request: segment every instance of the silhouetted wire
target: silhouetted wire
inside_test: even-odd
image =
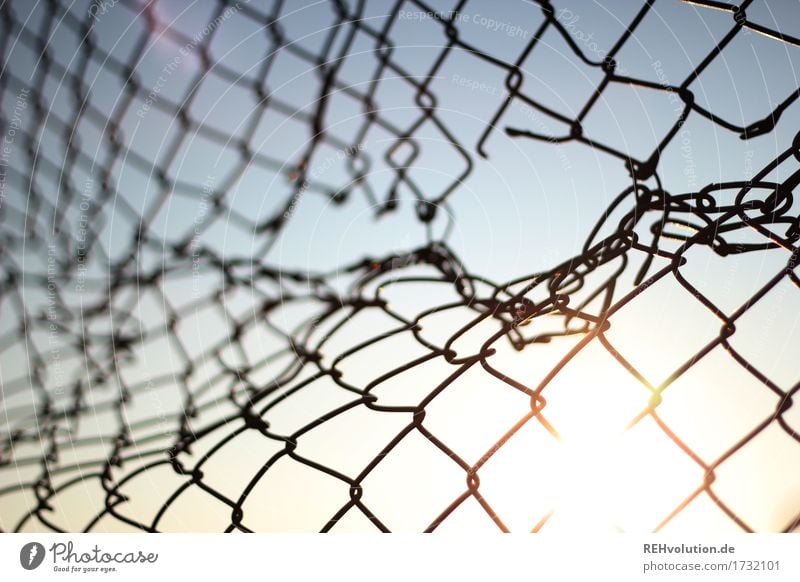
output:
[[[654,4],[647,0],[602,61],[584,53],[546,0],[535,1],[545,18],[514,62],[506,62],[475,47],[454,15],[466,11],[466,0],[444,15],[422,1],[387,3],[389,16],[380,27],[364,18],[365,2],[330,1],[336,19],[318,53],[291,41],[278,19],[289,3],[277,0],[266,13],[251,4],[219,3],[211,22],[232,7],[264,30],[264,57],[255,81],[210,56],[213,29],[193,47],[203,66],[180,103],[162,94],[151,106],[177,122],[183,139],[200,136],[239,155],[235,170],[210,189],[207,226],[220,219],[255,235],[258,243],[251,258],[226,257],[189,236],[176,244],[162,240],[150,230],[156,212],[136,210],[123,195],[114,170],[121,161],[156,178],[160,207],[178,190],[200,198],[200,187],[173,179],[168,169],[177,162],[180,140],[150,159],[128,145],[119,122],[152,90],[140,82],[136,69],[158,20],[151,3],[140,10],[149,27],[126,59],[102,50],[94,39],[93,22],[52,1],[39,30],[15,19],[8,2],[1,7],[3,55],[8,55],[13,38],[40,58],[30,80],[6,70],[0,78],[0,90],[6,99],[28,89],[30,122],[16,134],[26,164],[7,168],[9,189],[15,183],[27,200],[24,210],[3,204],[2,295],[17,327],[0,339],[0,350],[25,346],[29,374],[3,383],[4,428],[0,434],[0,464],[6,473],[37,466],[39,476],[3,486],[0,497],[25,493],[31,508],[13,529],[23,530],[34,521],[55,532],[65,529],[51,519],[61,493],[77,483],[96,482],[104,497],[101,509],[81,528],[90,531],[108,517],[146,531],[158,531],[161,518],[189,487],[205,492],[230,509],[228,530],[250,531],[244,504],[265,475],[285,457],[348,485],[350,498],[328,517],[322,531],[328,531],[351,510],[361,511],[380,531],[391,529],[364,499],[365,479],[411,433],[424,436],[464,472],[466,486],[427,526],[432,532],[469,498],[475,499],[500,530],[509,529],[479,486],[481,470],[526,423],[537,422],[558,438],[558,428],[547,420],[546,389],[560,369],[592,340],[599,343],[652,394],[637,420],[648,417],[704,471],[705,479],[655,529],[662,528],[703,492],[742,530],[754,529],[714,492],[715,469],[770,426],[777,426],[800,444],[800,437],[784,418],[800,386],[783,390],[730,345],[738,321],[757,300],[785,281],[800,287],[796,270],[800,221],[790,213],[800,171],[778,183],[767,178],[783,163],[800,159],[800,137],[750,180],[710,184],[694,192],[675,194],[662,190],[658,163],[690,116],[697,115],[746,139],[770,132],[799,93],[795,90],[765,118],[742,127],[698,105],[689,87],[744,28],[796,46],[799,39],[749,21],[743,5],[698,1],[692,3],[733,13],[731,28],[679,86],[662,85],[618,73],[616,58]],[[416,195],[418,220],[430,224],[472,170],[474,155],[492,157],[492,141],[500,128],[511,138],[584,144],[619,160],[629,171],[633,184],[618,195],[588,239],[582,253],[544,272],[497,284],[468,271],[444,241],[431,236],[428,246],[406,253],[371,257],[328,273],[290,272],[261,263],[306,190],[341,204],[360,192],[382,214],[396,209],[401,186]],[[779,399],[777,410],[712,462],[703,461],[658,415],[662,393],[702,357],[719,346]],[[653,386],[605,337],[615,315],[657,281],[672,277],[720,321],[720,333],[658,386]],[[426,407],[468,370],[478,367],[529,398],[530,407],[475,464],[467,461],[425,425]],[[677,120],[648,158],[641,159],[585,135],[581,124],[613,83],[675,93],[683,104]],[[440,117],[431,83],[452,51],[465,51],[505,74],[505,98],[477,143],[464,145]],[[298,447],[306,433],[358,407],[410,417],[410,422],[355,476],[303,455]],[[689,249],[706,246],[722,257],[776,248],[786,252],[786,266],[735,312],[727,315],[680,273]],[[594,95],[573,120],[526,94],[521,67],[547,32],[558,33],[579,60],[604,74]],[[409,318],[394,310],[382,296],[392,286],[428,281],[450,284],[475,317],[441,346],[422,335],[422,318],[455,307],[450,303]],[[408,6],[429,13],[448,39],[426,74],[405,69],[394,59],[390,28]],[[237,133],[225,133],[192,116],[190,108],[203,77],[210,74],[251,93],[258,105]],[[269,460],[255,459],[251,480],[235,496],[210,484],[203,467],[230,442],[245,432],[255,432],[281,446]],[[566,334],[580,336],[579,342],[538,385],[527,385],[492,367],[496,342],[510,342],[519,352]],[[278,405],[325,377],[354,398],[288,435],[271,430],[270,413]],[[411,335],[426,353],[366,384],[351,384],[339,368],[348,357],[388,338]],[[285,204],[263,221],[246,215],[230,204],[229,193],[239,177],[254,166],[286,175]],[[425,146],[414,137],[425,124],[433,124],[464,163],[448,185],[433,193],[408,172]],[[301,108],[270,94],[270,75],[276,56],[287,53],[315,69],[322,87],[311,108]],[[252,141],[262,116],[274,112],[293,117],[309,129],[309,140],[298,161],[275,158],[254,148]],[[452,372],[415,406],[387,406],[373,392],[378,385],[433,360],[446,363]],[[126,513],[125,486],[139,475],[166,466],[185,478],[151,519]],[[137,348],[165,338],[181,357],[180,369],[131,384],[123,372]],[[229,325],[227,337],[193,358],[175,331],[183,320],[208,307]],[[396,322],[395,329],[375,337],[351,337],[352,349],[325,363],[320,352],[350,319],[362,312],[380,312]],[[35,335],[50,330],[69,339],[61,356],[81,359],[85,372],[62,396],[53,393],[54,362],[48,362]],[[416,118],[408,127],[399,127],[381,111],[377,90],[388,76],[402,80],[415,94]],[[218,276],[219,289],[184,306],[174,307],[162,288],[168,277],[189,274],[193,268]],[[358,33],[374,41],[377,64],[370,83],[356,88],[337,76]],[[352,142],[341,140],[326,127],[326,108],[334,91],[359,104],[364,115]],[[375,127],[395,137],[383,158],[394,174],[385,192],[376,192],[367,180],[374,162],[360,145]],[[323,145],[347,152],[348,183],[336,189],[315,181],[308,168]],[[136,401],[147,403],[153,389],[175,385],[183,404],[178,414],[130,420],[124,409]],[[95,106],[85,73],[93,62],[124,84],[112,115]],[[547,135],[529,127],[506,127],[504,114],[517,101],[570,128],[565,135]],[[100,189],[86,204],[85,244],[79,247],[69,217],[81,200],[69,176],[79,171],[90,174]],[[112,209],[133,226],[127,252],[117,259],[101,244],[100,232]],[[258,325],[283,338],[284,350],[259,361],[251,361],[242,347],[243,337]],[[311,299],[321,310],[289,333],[269,319],[278,310]],[[71,65],[65,69],[46,39],[56,26],[65,27],[82,40]],[[499,326],[477,353],[459,357],[453,343],[489,319]],[[157,297],[166,312],[162,326],[137,321],[134,290]],[[251,314],[237,317],[228,310],[225,295],[245,288],[259,299]],[[65,118],[43,87],[53,77],[71,97],[74,115]],[[102,132],[106,152],[100,157],[82,147],[78,128],[87,124]],[[25,263],[23,251],[52,238],[47,272]],[[49,311],[30,311],[23,297],[27,288],[49,289]],[[615,268],[585,299],[571,301],[586,285],[586,278],[608,264]],[[57,134],[64,156],[62,163],[40,146],[45,125]],[[561,330],[536,333],[527,324],[550,314],[563,318]],[[82,427],[109,413],[116,420],[100,435],[82,436]],[[91,259],[101,264],[108,278],[80,275],[79,265]],[[762,242],[730,244],[731,235],[745,228],[759,234]],[[620,297],[619,277],[638,264],[634,287]],[[159,32],[180,46],[194,41],[173,28],[159,27]],[[214,361],[222,371],[197,383],[204,360]],[[331,283],[344,273],[356,281],[344,296]],[[403,274],[408,266],[424,266],[437,275],[425,279]],[[601,236],[615,210],[630,207],[608,236]],[[641,241],[636,227],[651,219],[652,243]],[[210,440],[212,444],[190,465],[185,454]],[[79,299],[67,290],[81,277],[88,292]],[[39,177],[44,175],[59,185],[57,202]],[[278,369],[269,383],[250,379],[266,369]],[[245,363],[232,365],[226,355],[232,349]],[[536,532],[547,524],[548,514],[529,526]],[[143,264],[148,251],[162,258],[155,264]],[[31,392],[34,404],[11,404]],[[9,112],[3,110],[2,129],[10,128]],[[216,409],[227,410],[208,421],[204,415]],[[70,460],[99,447],[101,454]],[[596,299],[603,306],[598,313],[587,307]],[[138,12],[141,5],[126,0],[122,3]],[[221,427],[237,427],[220,437]]]

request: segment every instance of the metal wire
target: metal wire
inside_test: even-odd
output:
[[[335,20],[317,53],[292,40],[279,22],[290,4],[279,0],[265,9],[252,3],[218,2],[203,36],[191,37],[158,21],[153,3],[120,2],[148,26],[126,55],[102,49],[96,39],[101,22],[53,0],[38,25],[20,20],[8,2],[0,8],[4,61],[16,42],[37,57],[29,80],[5,68],[0,79],[0,93],[19,110],[3,106],[2,132],[14,129],[14,146],[24,162],[4,167],[2,279],[3,353],[20,353],[28,372],[3,381],[3,418],[0,436],[1,498],[28,507],[11,529],[92,530],[127,526],[160,532],[162,518],[186,491],[198,492],[230,513],[226,531],[250,531],[246,501],[268,473],[287,459],[341,483],[350,494],[324,521],[321,531],[332,530],[349,511],[360,512],[381,532],[392,528],[368,502],[369,476],[411,436],[422,436],[464,475],[464,485],[426,526],[433,532],[469,500],[476,501],[500,531],[510,529],[480,485],[482,470],[524,426],[537,423],[558,440],[560,426],[548,419],[548,386],[587,345],[600,345],[638,382],[647,402],[630,426],[649,418],[705,476],[655,527],[661,530],[697,498],[707,496],[739,529],[756,530],[715,489],[717,470],[766,430],[777,427],[800,446],[800,436],[785,418],[800,385],[781,386],[732,346],[738,322],[761,299],[782,284],[800,288],[797,267],[800,220],[793,200],[800,173],[790,165],[800,160],[800,136],[750,179],[712,183],[689,193],[671,193],[661,188],[660,162],[689,118],[699,118],[748,140],[772,132],[800,94],[793,90],[764,118],[742,127],[698,105],[690,86],[744,29],[798,46],[798,39],[747,19],[748,0],[738,6],[697,0],[692,4],[732,12],[730,29],[679,86],[621,75],[615,59],[654,6],[647,0],[602,60],[584,52],[547,0],[536,0],[544,20],[512,63],[477,48],[462,32],[457,15],[468,10],[469,0],[462,0],[447,14],[421,1],[385,3],[388,17],[382,27],[365,18],[366,2],[330,1]],[[423,248],[363,260],[325,273],[290,272],[262,261],[289,220],[301,195],[323,195],[336,205],[363,194],[380,217],[397,209],[401,187],[415,194],[419,222],[431,224],[473,169],[475,156],[491,157],[497,131],[520,140],[582,144],[624,165],[632,178],[588,237],[581,253],[544,271],[499,284],[469,271],[444,239],[433,236]],[[704,459],[658,414],[663,395],[686,372],[718,348],[775,396],[775,411],[713,459]],[[656,386],[616,349],[609,335],[619,314],[664,280],[673,280],[718,320],[719,332]],[[525,397],[529,404],[477,461],[465,459],[425,422],[431,403],[475,369]],[[582,123],[611,86],[635,86],[678,96],[682,112],[652,153],[642,160],[584,133]],[[504,99],[477,143],[460,143],[457,133],[443,121],[431,83],[453,51],[465,51],[505,75]],[[603,73],[596,91],[573,120],[527,94],[521,68],[546,33],[560,35],[580,62]],[[724,257],[768,251],[782,251],[786,263],[737,310],[726,313],[681,271],[698,247]],[[305,436],[354,410],[364,410],[403,420],[402,426],[359,471],[350,474],[302,452]],[[201,63],[180,101],[154,94],[136,70],[156,33],[191,51]],[[401,9],[426,11],[448,39],[428,71],[409,71],[396,61],[390,33]],[[227,131],[190,113],[201,83],[210,75],[251,95],[256,104],[240,127]],[[252,458],[252,478],[238,491],[224,491],[209,480],[205,467],[242,435],[259,435],[276,446],[269,459]],[[231,10],[261,30],[264,54],[247,76],[212,56],[210,46]],[[463,170],[439,191],[431,191],[408,171],[426,145],[415,136],[430,123],[463,162]],[[524,355],[566,335],[578,338],[572,349],[535,385],[504,373],[492,359],[502,343]],[[224,179],[206,184],[180,182],[174,173],[184,141],[200,137],[237,157]],[[249,217],[232,203],[231,193],[241,176],[256,167],[284,175],[284,201],[266,218]],[[273,428],[274,409],[324,381],[333,382],[347,399],[288,433]],[[261,119],[275,113],[307,126],[310,140],[297,161],[265,155],[252,143]],[[301,107],[270,94],[272,66],[285,53],[316,69],[322,89]],[[157,155],[133,147],[120,122],[144,103],[172,120],[179,132]],[[432,362],[448,367],[449,373],[413,405],[386,405],[375,390]],[[397,337],[414,343],[420,351],[401,366],[391,365],[369,382],[353,377],[347,362]],[[158,235],[155,216],[178,192],[202,203],[204,216],[178,243]],[[454,301],[409,315],[394,308],[385,297],[396,287],[439,284],[455,291]],[[138,515],[125,509],[135,501],[124,493],[134,479],[166,468],[176,475],[177,482],[163,483],[156,514]],[[415,121],[405,128],[393,122],[378,100],[378,89],[389,76],[407,85],[416,100]],[[358,34],[373,40],[378,63],[369,83],[353,87],[338,77]],[[199,241],[204,232],[220,222],[257,237],[250,257],[232,257]],[[99,505],[89,518],[67,527],[52,516],[70,508],[62,496],[76,484],[94,483]],[[344,141],[326,123],[332,94],[344,95],[363,111],[356,136]],[[394,138],[381,155],[393,178],[379,192],[369,182],[374,152],[359,147],[376,127]],[[309,168],[325,146],[344,152],[348,180],[334,185],[315,180]],[[570,129],[566,135],[548,135],[535,128],[506,126],[504,116],[517,102]],[[177,330],[202,311],[220,331],[217,342],[195,353]],[[155,202],[140,209],[130,202],[140,194],[118,178],[121,163],[155,178]],[[472,316],[442,343],[425,334],[431,317],[466,307]],[[123,87],[111,111],[101,110],[93,97],[89,72],[100,69]],[[213,281],[209,291],[179,306],[165,287],[176,281],[191,282],[200,275]],[[169,369],[150,369],[134,378],[129,372],[147,347],[172,353]],[[114,212],[127,227],[122,252],[110,250],[101,234]],[[387,316],[393,325],[357,336],[348,324],[362,314]],[[67,64],[50,39],[58,28],[80,39]],[[262,330],[283,347],[255,357],[245,344]],[[471,333],[483,334],[479,349],[465,354],[453,346]],[[288,331],[279,320],[282,313],[295,306],[306,315]],[[101,156],[80,137],[87,127],[100,134]],[[252,296],[252,307],[236,312],[231,297]],[[797,527],[800,510],[796,503],[783,531]],[[160,307],[159,312],[142,312],[144,296]],[[550,512],[528,527],[546,530]],[[327,347],[338,342],[351,346],[330,356]],[[174,404],[157,400],[165,387],[175,398]],[[55,80],[61,88],[57,97],[47,85]],[[548,319],[558,324],[541,329],[537,322]],[[620,281],[634,275],[628,290]],[[210,361],[219,371],[206,373]]]

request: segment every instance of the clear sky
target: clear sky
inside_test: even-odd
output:
[[[443,241],[470,274],[489,282],[477,292],[491,295],[492,285],[530,277],[581,254],[597,222],[607,236],[635,203],[629,194],[612,213],[613,200],[634,184],[677,196],[717,183],[788,180],[798,169],[796,156],[767,167],[792,147],[798,124],[798,47],[774,37],[800,21],[794,4],[754,0],[746,9],[746,21],[774,31],[771,37],[745,27],[715,50],[737,25],[732,12],[670,0],[657,0],[638,22],[643,1],[556,2],[549,22],[538,3],[525,1],[341,2],[346,18],[329,1],[249,2],[95,0],[91,2],[4,2],[2,11],[2,128],[6,139],[2,207],[4,297],[0,299],[1,445],[18,429],[25,434],[0,472],[0,529],[49,529],[37,518],[26,519],[49,443],[60,442],[50,526],[81,530],[103,511],[102,467],[121,425],[133,426],[128,465],[111,469],[125,496],[118,513],[161,530],[223,530],[231,523],[231,505],[179,474],[159,455],[139,453],[170,447],[188,401],[202,404],[193,431],[234,413],[243,384],[263,389],[293,366],[289,334],[320,351],[323,374],[312,363],[261,405],[275,440],[233,421],[206,436],[180,458],[190,468],[227,435],[237,435],[203,464],[203,483],[243,507],[245,526],[260,530],[319,530],[352,497],[347,481],[282,454],[285,439],[302,429],[296,453],[354,480],[413,419],[409,411],[381,412],[360,404],[305,432],[303,426],[358,397],[331,377],[376,395],[378,405],[415,407],[458,368],[463,374],[426,405],[425,432],[414,429],[362,479],[364,502],[390,530],[423,530],[466,489],[464,469],[427,437],[434,435],[469,466],[492,451],[480,472],[482,494],[510,529],[732,530],[732,513],[753,530],[783,530],[800,511],[800,417],[795,406],[754,434],[797,384],[800,300],[797,281],[787,277],[751,306],[753,296],[788,264],[788,248],[722,256],[701,243],[684,250],[685,262],[614,312],[602,337],[575,335],[515,351],[505,337],[490,345],[496,352],[463,369],[437,355],[375,384],[371,382],[442,345],[466,324],[472,331],[452,344],[459,356],[476,355],[500,324],[461,304],[452,284],[429,266],[402,267],[398,276],[437,279],[404,283],[388,273],[368,287],[388,300],[388,307],[326,314],[326,296],[307,284],[258,275],[258,268],[280,273],[326,274],[328,289],[345,295],[358,274],[345,269],[367,257],[378,260]],[[475,495],[459,506],[441,528],[476,529],[493,525]],[[610,294],[611,305],[631,291],[644,257],[637,251]],[[253,288],[225,281],[210,256],[254,274]],[[650,245],[664,210],[649,210],[635,226],[642,244]],[[742,130],[786,104],[773,131],[742,139]],[[41,421],[44,400],[68,411],[79,387],[86,410]],[[738,309],[743,313],[730,340],[697,357]],[[538,390],[547,401],[542,418],[527,419],[532,400],[512,383]],[[561,314],[520,327],[524,337],[566,325]],[[362,510],[351,508],[336,529],[373,529]],[[732,245],[766,241],[765,234],[742,228],[724,236]],[[642,164],[658,152],[656,170],[634,182],[626,157]],[[598,268],[573,299],[602,289],[610,272]],[[134,338],[129,358],[114,354],[112,333]],[[44,316],[39,328],[18,334],[23,313]],[[58,274],[59,310],[47,290],[48,266]],[[92,527],[115,530],[131,525],[106,514]],[[606,86],[601,62],[613,55],[618,78]],[[417,217],[420,199],[438,208],[430,223]],[[685,214],[671,229],[689,233],[699,219]],[[717,192],[718,203],[731,204],[742,185]],[[268,314],[259,308],[289,292],[294,296]],[[691,92],[695,108],[687,113],[678,87]],[[704,474],[714,466],[713,495],[703,489]],[[646,270],[652,276],[670,264],[660,256]],[[772,191],[756,187],[747,199],[764,199]],[[672,253],[680,243],[661,240],[657,248]],[[56,436],[32,437],[52,422]],[[687,285],[720,309],[716,316]],[[251,368],[243,380],[231,372],[237,365]],[[399,329],[401,321],[415,321],[422,329]],[[168,496],[183,492],[156,518]],[[579,119],[582,139],[568,139]],[[350,347],[389,334],[350,354]],[[137,474],[138,465],[161,463]]]

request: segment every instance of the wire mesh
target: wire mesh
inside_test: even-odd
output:
[[[445,8],[416,0],[379,3],[380,20],[364,0],[320,2],[330,18],[313,47],[287,30],[293,3],[218,2],[188,31],[158,12],[161,3],[117,0],[81,6],[51,0],[27,17],[23,2],[2,4],[2,130],[5,136],[2,209],[2,425],[0,443],[2,528],[9,531],[60,531],[208,529],[251,531],[282,528],[334,531],[344,523],[379,530],[438,530],[471,508],[475,526],[547,531],[559,515],[558,504],[537,488],[554,476],[565,432],[624,416],[625,433],[654,445],[621,458],[622,468],[568,469],[554,487],[572,482],[588,500],[598,474],[619,471],[612,481],[666,479],[669,492],[655,488],[644,504],[659,508],[645,529],[663,530],[702,503],[728,527],[790,531],[798,526],[798,421],[790,415],[800,384],[791,373],[774,378],[735,341],[742,336],[792,357],[797,343],[776,344],[775,321],[795,318],[781,302],[761,329],[747,318],[771,297],[797,294],[800,220],[793,193],[800,178],[800,135],[785,127],[800,90],[776,97],[766,116],[740,123],[706,105],[692,87],[736,39],[752,31],[793,52],[800,39],[747,16],[757,1],[734,4],[697,0],[687,19],[711,9],[729,13],[725,31],[679,84],[629,75],[616,61],[654,11],[655,1],[641,2],[608,49],[599,53],[575,30],[571,11],[544,0],[516,5],[521,26],[536,22],[529,35],[469,0]],[[498,282],[472,271],[448,240],[459,219],[450,202],[498,140],[578,145],[627,171],[629,184],[614,196],[577,255],[552,261],[546,269]],[[379,222],[411,204],[427,242],[387,253],[364,251],[364,258],[317,271],[290,269],[266,259],[310,196],[340,208],[361,196]],[[720,179],[677,194],[662,185],[663,157],[680,150],[691,121],[754,141],[774,134],[774,157],[742,179],[741,168],[721,165]],[[583,127],[614,87],[634,87],[665,96],[677,112],[651,152],[639,157]],[[465,141],[443,114],[435,84],[453,53],[464,53],[497,74],[499,102],[477,140]],[[750,385],[759,420],[726,419],[736,427],[716,449],[694,445],[691,426],[713,433],[715,410],[702,400],[680,414],[662,412],[679,383],[710,360],[729,371],[716,376],[729,398],[750,402],[732,384]],[[534,96],[529,75],[541,46],[555,38],[600,81],[574,117]],[[708,286],[713,260],[725,265],[743,255],[760,260],[752,290],[737,304],[721,306]],[[442,44],[424,47],[431,66],[412,70],[397,57],[405,40],[392,32],[411,15],[437,28]],[[412,171],[431,144],[430,134],[454,156],[445,179],[432,184]],[[706,328],[653,327],[637,308],[645,298],[648,317],[688,301],[688,312],[711,321]],[[266,152],[261,129],[264,119],[280,119],[302,133],[302,146],[281,158],[281,144]],[[632,314],[635,343],[654,345],[654,359],[668,367],[660,381],[641,368],[613,332],[629,328]],[[478,46],[473,23],[522,38],[521,51],[510,59]],[[247,106],[229,108],[233,117],[197,109],[209,84],[247,96]],[[299,103],[280,95],[279,60],[316,79]],[[472,410],[436,405],[470,381],[491,387]],[[758,513],[742,506],[724,474],[736,462],[745,463],[744,495],[761,500]],[[365,82],[355,85],[341,77],[348,62],[357,59],[363,40],[373,60]],[[558,403],[570,389],[558,380],[576,365],[587,367],[586,394]],[[400,84],[414,99],[399,122],[381,87]],[[784,500],[759,475],[765,454],[781,465]],[[529,438],[504,478],[484,478],[514,444]],[[238,62],[216,43],[227,33],[251,42]],[[349,136],[329,119],[345,101],[357,113]],[[122,44],[105,33],[113,14],[124,14],[130,30]],[[677,486],[650,466],[671,470],[687,466],[690,486]],[[629,391],[599,379],[607,368],[633,384]],[[685,348],[678,359],[661,348],[657,338],[670,338]],[[520,106],[533,113],[526,126],[505,121]],[[136,132],[158,132],[157,147],[142,147]],[[186,224],[179,232],[162,221],[169,209]],[[381,470],[393,457],[409,459],[381,480]],[[473,448],[453,443],[455,433],[476,435]],[[196,525],[190,513],[214,515],[214,526]],[[493,415],[494,401],[507,402],[513,414]],[[618,529],[634,529],[620,513],[610,521]],[[173,46],[148,70],[148,55]],[[522,488],[509,507],[505,486]],[[186,164],[202,168],[189,179],[179,169]],[[427,478],[442,471],[442,494]],[[369,147],[363,146],[375,132],[385,137]],[[186,148],[203,142],[209,154]],[[249,190],[237,186],[256,173]]]

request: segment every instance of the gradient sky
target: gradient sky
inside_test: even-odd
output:
[[[90,226],[99,236],[86,263],[86,279],[102,283],[87,296],[64,284],[64,301],[77,310],[103,294],[109,264],[129,254],[141,218],[150,241],[137,256],[135,268],[144,273],[167,263],[174,244],[208,247],[227,260],[246,258],[278,270],[331,273],[364,258],[412,250],[432,240],[445,240],[469,272],[499,283],[531,275],[580,254],[589,234],[616,196],[633,182],[619,158],[574,140],[558,144],[507,135],[506,127],[563,137],[570,127],[514,98],[478,156],[475,147],[507,95],[505,70],[488,59],[516,61],[545,18],[533,2],[469,0],[460,11],[457,32],[487,59],[455,47],[431,75],[432,68],[448,40],[445,27],[410,2],[368,1],[364,17],[376,31],[390,23],[391,60],[416,81],[426,80],[437,100],[436,115],[475,164],[427,226],[416,219],[414,193],[401,184],[396,209],[376,216],[396,173],[384,159],[397,137],[375,126],[360,143],[353,142],[365,117],[363,101],[381,57],[374,38],[359,32],[342,58],[322,122],[329,142],[318,147],[305,168],[311,185],[295,198],[279,233],[254,233],[252,226],[285,211],[296,191],[298,168],[314,136],[312,124],[324,80],[321,70],[296,54],[318,55],[338,20],[328,2],[285,2],[278,15],[281,32],[295,51],[279,49],[262,23],[268,12],[255,2],[223,11],[217,3],[161,0],[146,11],[140,1],[61,3],[55,19],[45,2],[6,2],[2,62],[2,125],[6,134],[22,89],[34,95],[18,119],[26,136],[36,135],[37,170],[24,139],[11,147],[1,219],[13,265],[30,274],[47,274],[49,240],[62,260],[77,251],[82,199],[102,202],[105,170],[116,192]],[[648,420],[619,435],[651,395],[594,341],[547,387],[549,414],[569,446],[560,448],[539,424],[520,432],[494,465],[486,467],[486,490],[516,528],[529,529],[552,506],[563,507],[552,527],[586,527],[587,510],[598,528],[653,529],[702,479],[702,472]],[[718,347],[665,391],[662,418],[708,463],[773,412],[777,399]],[[737,127],[763,119],[797,89],[798,48],[744,29],[689,86],[697,104]],[[719,333],[721,323],[672,278],[666,278],[616,315],[608,338],[654,387]],[[750,179],[792,144],[800,119],[796,103],[784,111],[775,130],[749,140],[693,112],[661,157],[656,176],[671,194],[699,191],[705,184]],[[616,57],[618,73],[662,86],[680,86],[735,24],[730,13],[673,1],[658,0]],[[718,472],[719,495],[757,529],[780,529],[798,510],[800,446],[774,425]],[[423,529],[463,486],[463,476],[416,434],[364,487],[395,529]],[[585,136],[641,161],[648,158],[679,117],[674,92],[615,83],[606,88],[581,123]],[[321,517],[347,499],[342,482],[283,458],[249,500],[255,529],[319,530]],[[427,421],[473,463],[528,406],[476,372],[450,400],[437,398]],[[797,383],[800,293],[786,282],[743,316],[730,343],[785,391]],[[574,120],[597,89],[603,72],[579,59],[552,26],[520,65],[522,95]],[[723,258],[704,247],[692,249],[681,273],[730,315],[786,264],[786,253],[771,251]],[[304,441],[307,454],[352,475],[408,420],[355,412]],[[641,1],[557,3],[556,14],[587,59],[602,61],[641,8]],[[465,171],[465,160],[437,127],[429,121],[412,136],[421,151],[407,172],[426,199],[434,199]],[[38,395],[23,388],[31,346],[5,341],[0,352],[4,398],[3,432],[33,421]],[[240,492],[260,463],[282,447],[243,435],[206,472],[220,489]],[[324,379],[276,407],[269,419],[285,435],[347,399]],[[414,92],[397,71],[385,70],[373,97],[380,115],[404,131],[421,116]],[[230,330],[214,307],[199,309],[177,331],[188,354],[208,368],[207,377],[220,367],[203,355]],[[498,367],[534,386],[578,339],[494,355]],[[231,511],[211,502],[191,487],[162,524],[165,529],[218,530]],[[134,386],[180,370],[174,347],[159,339],[136,347],[138,360],[125,366],[122,380]],[[128,515],[154,514],[178,477],[167,464],[130,484]],[[184,404],[177,386],[159,382],[126,408],[130,418],[174,418]],[[217,273],[184,271],[182,278],[166,279],[161,290],[175,307],[212,295],[222,284]],[[419,345],[408,339],[350,364],[347,372],[363,384],[412,357]],[[76,529],[97,509],[98,482],[89,480],[60,494],[62,528]],[[387,283],[393,306],[415,313],[455,298],[453,291]],[[732,523],[703,495],[674,520],[675,528],[726,529]],[[166,317],[158,298],[132,288],[118,303],[135,311],[141,330],[156,329]],[[326,359],[389,328],[372,314],[342,330],[327,348]],[[777,30],[799,20],[788,2],[755,2],[746,12],[749,20]],[[351,183],[344,147],[372,159],[366,187],[356,185],[344,204],[333,204],[327,195]],[[285,347],[281,335],[253,327],[243,346],[251,362]],[[12,529],[32,499],[29,491],[0,496],[0,528]],[[443,342],[469,317],[455,310],[422,326],[429,336]],[[448,367],[440,363],[404,379],[404,398],[414,399],[413,387],[433,385]],[[19,323],[20,302],[10,296],[1,305],[0,336],[10,338]],[[77,354],[56,381],[53,361],[46,384],[51,390],[87,375]],[[85,421],[82,434],[104,435],[118,421],[111,411]],[[285,330],[313,318],[319,305],[285,307]],[[45,290],[30,284],[20,300],[30,314],[48,305]],[[38,466],[0,470],[0,488],[33,478]],[[230,313],[247,314],[254,302],[237,292],[223,299]],[[459,527],[486,526],[486,515],[465,504]],[[87,60],[81,25],[92,10],[97,15],[87,41],[98,50]],[[766,178],[780,182],[798,169],[790,159]],[[428,475],[428,486],[417,480],[398,491],[394,485],[411,471]],[[105,443],[74,453],[76,461],[102,457]],[[115,326],[112,314],[92,321],[100,334]],[[622,276],[616,298],[631,289],[633,272]],[[330,54],[340,54],[347,27],[341,26]],[[77,103],[74,76],[79,75],[88,100]],[[360,529],[365,518],[349,516],[342,529]],[[254,161],[247,163],[237,140],[244,135]],[[352,277],[342,272],[330,284],[343,290]],[[224,213],[210,208],[218,192],[224,192]],[[451,12],[455,2],[431,2],[432,9]],[[46,59],[34,40],[47,37]],[[83,155],[70,160],[66,143]],[[784,417],[800,427],[796,410]],[[641,224],[642,236],[657,214]]]

